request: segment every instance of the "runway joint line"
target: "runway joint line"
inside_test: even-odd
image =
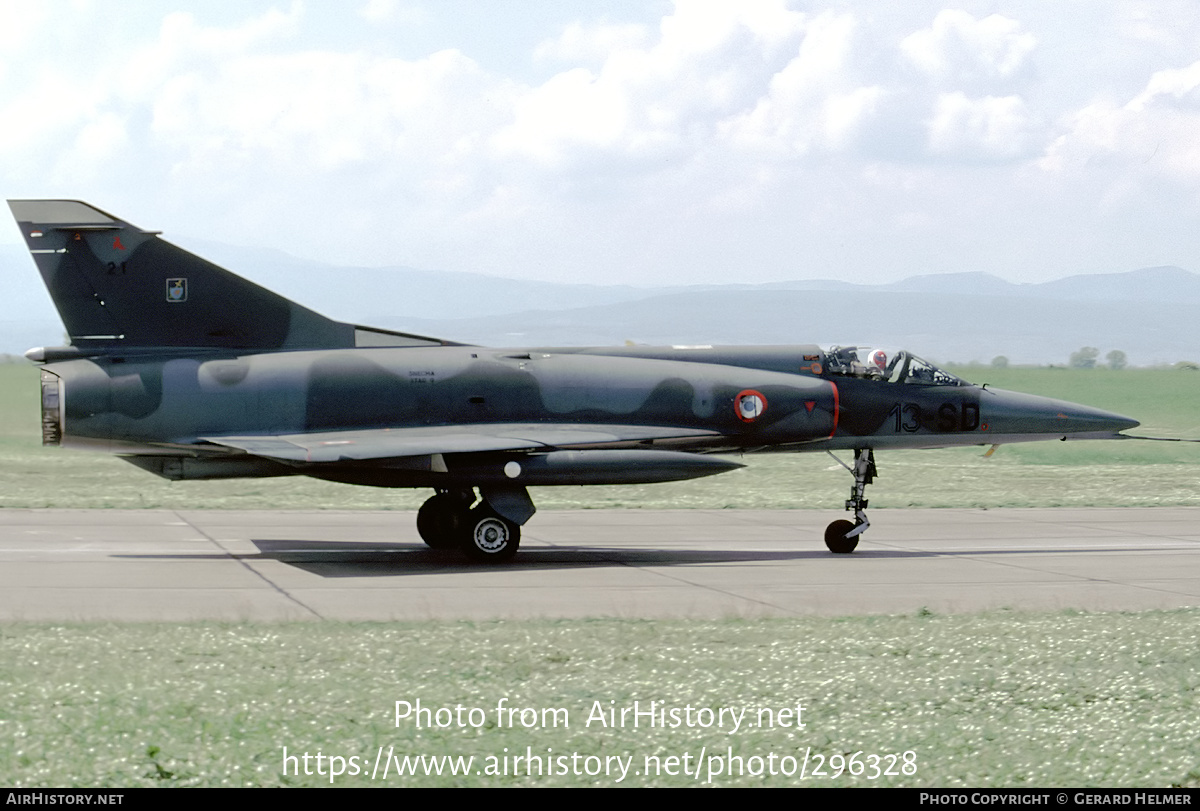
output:
[[[177,518],[189,527],[204,537],[227,557],[267,584],[270,588],[280,595],[317,619],[323,620],[327,619],[313,608],[276,583],[249,563],[246,557],[226,548],[221,542],[176,511],[172,511]]]

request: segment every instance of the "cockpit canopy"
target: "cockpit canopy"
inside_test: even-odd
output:
[[[831,348],[827,354],[826,369],[831,374],[881,380],[912,385],[941,386],[958,386],[967,385],[965,381],[904,350],[894,350],[875,347],[853,346],[846,347],[836,346]]]

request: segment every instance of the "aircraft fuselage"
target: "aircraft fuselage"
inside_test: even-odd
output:
[[[830,373],[825,352],[812,345],[789,347],[674,347],[491,349],[464,346],[383,348],[160,357],[111,355],[45,364],[44,395],[55,388],[53,399],[43,403],[47,425],[58,415],[58,440],[49,444],[100,449],[130,455],[209,457],[216,459],[241,454],[213,443],[213,438],[408,429],[485,431],[494,425],[595,426],[643,426],[666,430],[632,438],[565,438],[561,446],[573,448],[669,448],[696,452],[782,451],[996,444],[1047,438],[1109,436],[1133,421],[1087,407],[971,385],[921,385]],[[438,478],[404,474],[372,483],[422,487]],[[290,469],[258,465],[271,473],[312,473],[304,459],[289,459]],[[229,475],[254,475],[249,464],[210,466],[206,479],[223,469]],[[531,449],[551,450],[551,442]]]

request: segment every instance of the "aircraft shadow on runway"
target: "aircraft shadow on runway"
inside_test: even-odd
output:
[[[458,550],[433,550],[421,544],[272,540],[251,540],[261,554],[242,559],[273,559],[326,578],[386,576],[404,576],[447,573],[464,574],[472,573],[491,574],[509,571],[645,566],[671,566],[699,564],[786,561],[828,556],[828,552],[816,549],[796,552],[752,550],[691,550],[681,549],[581,547],[564,546],[523,549],[513,561],[500,565],[482,565],[465,560]]]
[[[513,571],[620,567],[676,566],[831,559],[847,559],[851,556],[833,556],[825,550],[816,548],[794,551],[738,550],[704,550],[579,546],[537,547],[522,549],[515,560],[499,565],[472,563],[456,550],[435,550],[418,543],[347,542],[275,539],[250,540],[259,550],[259,554],[187,553],[176,555],[118,555],[113,557],[137,559],[206,560],[236,559],[243,561],[274,560],[325,578],[362,577],[387,577],[441,574],[494,574]],[[868,552],[871,557],[921,557],[926,553],[881,549]]]
[[[434,550],[416,543],[345,542],[277,539],[251,540],[259,554],[122,555],[117,557],[141,558],[200,559],[274,560],[325,578],[403,576],[470,573],[489,574],[512,571],[621,567],[677,566],[797,561],[805,560],[853,563],[858,558],[891,558],[914,559],[942,557],[1016,555],[1077,554],[1080,548],[1059,546],[1030,549],[960,549],[943,551],[881,548],[862,548],[853,555],[835,555],[818,548],[793,551],[740,550],[733,549],[707,550],[555,546],[524,548],[514,561],[498,566],[481,565],[468,562],[455,550]],[[1145,553],[1153,548],[1115,545],[1104,549],[1105,553],[1118,552]]]

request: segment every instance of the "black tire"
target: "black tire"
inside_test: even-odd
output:
[[[825,544],[831,552],[837,554],[848,554],[853,552],[858,544],[859,536],[847,538],[846,534],[855,528],[856,524],[848,520],[842,519],[829,524],[825,532]]]
[[[418,512],[416,522],[418,532],[423,541],[432,549],[452,549],[457,547],[466,522],[466,511],[459,500],[447,494],[439,494],[427,499]]]
[[[514,523],[505,519],[486,507],[482,506],[470,511],[467,517],[462,538],[463,550],[471,559],[482,562],[499,563],[512,560],[518,550],[520,539],[520,527]]]

